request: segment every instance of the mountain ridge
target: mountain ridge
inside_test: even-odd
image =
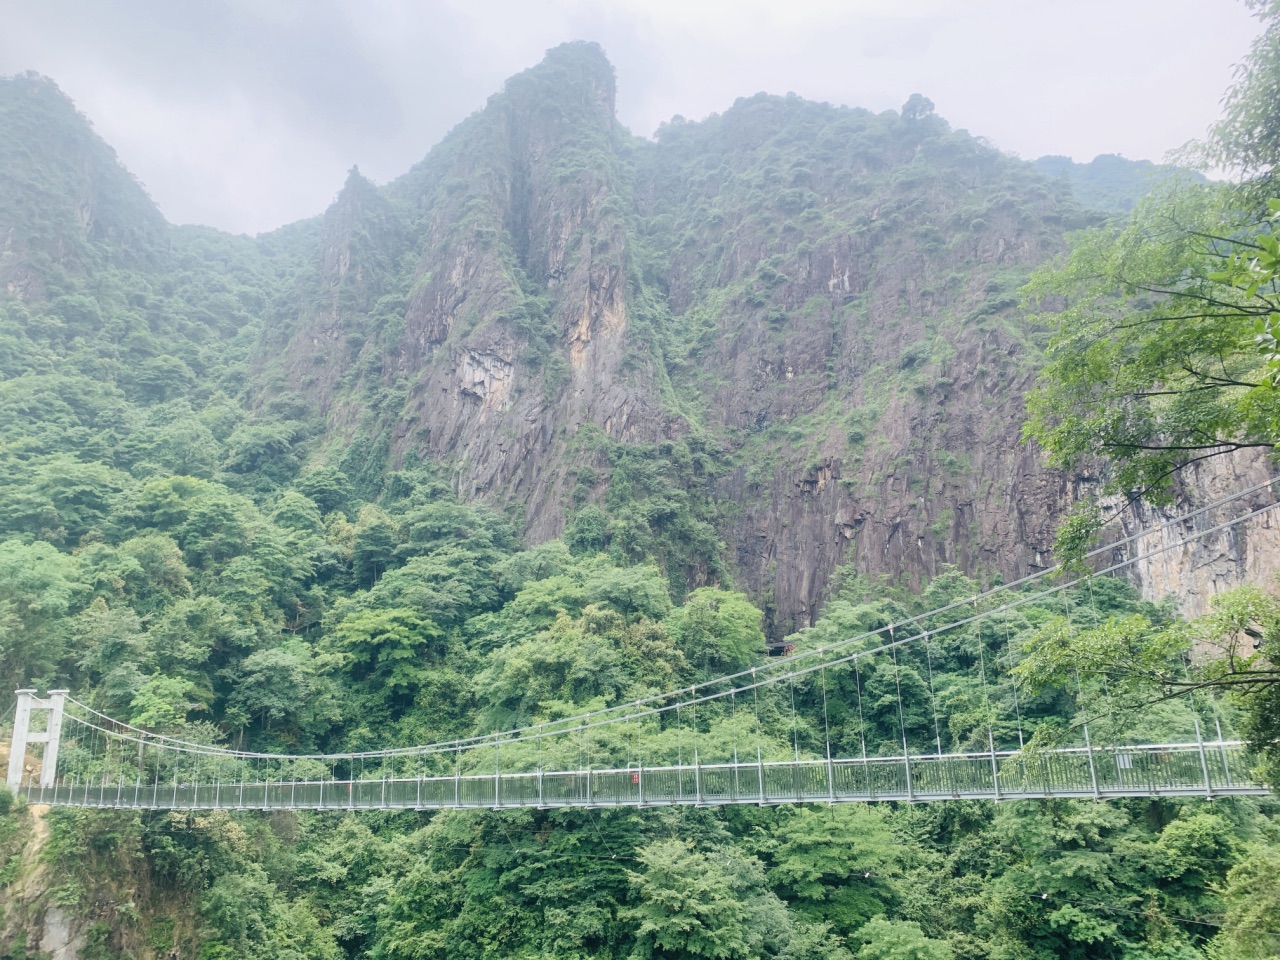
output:
[[[784,424],[855,399],[857,373],[910,347],[906,333],[855,358],[824,327],[852,343],[883,324],[880,317],[853,319],[852,302],[878,289],[919,283],[892,265],[861,266],[880,257],[908,218],[929,241],[960,225],[971,240],[949,244],[951,259],[990,274],[1040,262],[1040,234],[1080,215],[1025,166],[950,128],[927,111],[910,119],[759,94],[704,122],[668,125],[654,143],[628,136],[612,116],[611,72],[598,47],[570,44],[518,77],[446,138],[445,149],[384,189],[416,221],[418,263],[406,277],[403,328],[384,322],[355,357],[340,358],[338,325],[356,323],[360,310],[309,321],[286,344],[271,339],[259,356],[285,356],[288,383],[329,411],[332,393],[309,382],[336,383],[336,371],[380,364],[377,392],[399,383],[406,396],[386,445],[392,459],[416,453],[449,462],[463,495],[521,504],[532,542],[553,538],[586,505],[601,509],[610,523],[659,542],[669,533],[656,490],[634,511],[611,492],[618,445],[694,444],[716,461],[718,491],[703,490],[713,501],[733,503],[768,489],[766,514],[736,524],[731,564],[757,597],[774,592],[776,634],[807,624],[848,542],[872,539],[857,518],[875,515],[876,544],[857,543],[866,574],[930,574],[951,561],[974,570],[978,555],[929,547],[914,551],[892,547],[892,540],[932,540],[944,509],[921,511],[906,488],[858,499],[825,484],[844,478],[848,431],[828,430],[819,462],[798,464],[789,450],[767,484],[749,482],[732,460],[754,456],[744,430]],[[914,291],[876,302],[876,314],[952,313],[957,298],[987,301],[990,282],[1012,291],[1016,282],[989,278],[968,289]],[[664,550],[690,586],[721,575],[708,539],[734,526],[719,517]],[[1001,533],[1001,552],[1028,538],[1038,545],[1021,556],[986,559],[990,569],[1012,577],[1049,546],[1055,506],[1028,507],[1027,529]],[[891,416],[894,448],[872,468],[883,473],[929,430],[910,411],[919,398],[911,391]],[[1049,227],[1027,208],[1024,226],[997,205],[982,219],[1004,179],[1023,169],[1029,204],[1043,204]],[[331,420],[352,437],[377,431],[365,403],[348,406]],[[696,368],[707,357],[717,369],[736,369],[728,392],[705,381]],[[921,275],[938,274],[936,249],[924,258],[914,241],[907,245]],[[679,343],[693,317],[706,324],[709,343]],[[939,374],[929,348],[918,347],[917,380]],[[776,551],[796,524],[806,545],[787,557]],[[805,137],[829,129],[826,155],[814,158]],[[1017,401],[1011,403],[1004,441],[1016,445]],[[600,433],[591,452],[573,441],[586,426]],[[941,535],[966,541],[968,520]],[[1010,315],[1007,293],[986,316]],[[945,189],[933,183],[933,163],[950,178]],[[989,467],[987,484],[1011,467],[1003,462]],[[531,89],[540,91],[537,110],[520,101]],[[934,342],[926,322],[909,339]],[[1015,211],[1023,205],[1007,193],[1001,203]],[[932,211],[950,206],[951,224]],[[744,546],[763,537],[761,552]]]
[[[258,410],[285,410],[310,426],[299,457],[342,468],[365,495],[377,498],[387,470],[423,459],[441,464],[459,495],[515,512],[531,544],[559,537],[633,561],[655,557],[680,591],[715,582],[738,582],[763,604],[775,639],[813,622],[834,570],[848,563],[861,575],[918,581],[953,565],[973,575],[1011,578],[1048,564],[1053,528],[1081,481],[1047,469],[1019,440],[1023,401],[1043,340],[1018,307],[1016,290],[1029,269],[1057,251],[1064,230],[1091,222],[1065,186],[945,123],[921,97],[904,113],[868,111],[758,93],[703,121],[666,123],[652,142],[629,134],[616,120],[614,70],[597,44],[577,42],[554,48],[542,63],[517,75],[402,176],[379,188],[354,169],[325,214],[249,239],[218,238],[254,260],[251,283],[260,301],[243,384]],[[126,266],[156,276],[171,262],[167,236],[82,230],[88,249],[145,249]]]

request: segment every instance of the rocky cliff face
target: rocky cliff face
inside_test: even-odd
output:
[[[1063,221],[1076,215],[1066,199],[1017,165],[930,115],[907,120],[759,96],[708,122],[667,132],[651,167],[670,179],[650,189],[655,214],[675,205],[661,198],[693,185],[717,198],[712,209],[698,199],[670,218],[671,312],[714,317],[702,358],[713,375],[692,376],[703,396],[707,420],[736,443],[735,469],[722,487],[727,500],[741,505],[728,528],[736,569],[754,594],[772,598],[771,625],[775,636],[811,623],[832,570],[848,560],[861,574],[919,581],[951,563],[967,571],[1017,576],[1047,563],[1055,522],[1072,495],[1070,479],[1048,470],[1017,438],[1039,345],[1010,295],[1025,270],[1055,250]],[[697,175],[704,153],[732,157],[710,191]],[[681,231],[699,238],[693,245],[673,239]]]
[[[621,450],[694,445],[715,463],[706,471],[729,575],[765,604],[774,637],[812,622],[833,569],[850,560],[859,574],[919,582],[947,566],[1012,579],[1048,565],[1055,524],[1077,493],[1078,480],[1050,470],[1019,439],[1023,402],[1044,344],[1015,296],[1028,270],[1059,249],[1064,230],[1088,221],[1058,183],[933,116],[927,102],[884,115],[759,94],[702,123],[672,122],[652,142],[633,139],[615,123],[612,67],[594,45],[570,43],[515,79],[408,174],[380,192],[354,174],[325,218],[305,307],[265,339],[260,373],[277,363],[286,383],[325,413],[334,437],[380,437],[360,455],[395,462],[411,454],[445,463],[464,495],[520,508],[531,542],[557,537],[579,508],[601,506],[608,538],[669,536],[680,508],[651,502],[628,512],[627,494],[613,481]],[[686,583],[717,576],[717,563],[684,555]],[[1178,584],[1174,573],[1143,568],[1142,583]]]
[[[1055,518],[1070,497],[1069,480],[1046,472],[1016,438],[1037,347],[1010,296],[1026,269],[1054,250],[1064,222],[1077,214],[1058,187],[928,113],[908,119],[766,96],[740,102],[721,118],[666,128],[656,143],[635,142],[615,125],[612,70],[596,48],[571,44],[519,77],[386,194],[397,205],[400,227],[372,224],[369,191],[349,183],[325,218],[318,297],[285,351],[289,380],[325,409],[337,430],[369,430],[358,394],[337,389],[353,369],[393,398],[391,455],[413,452],[448,462],[466,495],[521,505],[532,541],[558,536],[572,507],[566,478],[585,463],[596,473],[586,499],[608,501],[610,462],[572,442],[586,425],[623,444],[651,444],[687,437],[711,438],[721,460],[722,531],[734,578],[768,603],[775,636],[810,622],[833,568],[850,557],[864,574],[920,579],[949,564],[1013,576],[1046,562]],[[364,274],[353,275],[352,238],[356,233],[384,252]],[[379,290],[400,290],[371,314],[370,271]],[[358,356],[343,355],[352,328],[366,331]],[[413,269],[396,277],[389,265],[408,255]],[[399,232],[402,248],[372,240]]]
[[[320,282],[329,297],[302,321],[285,349],[289,381],[317,402],[337,429],[351,435],[363,427],[361,402],[371,394],[395,392],[389,445],[395,458],[410,452],[452,464],[458,485],[470,496],[523,505],[529,534],[535,541],[556,536],[562,528],[566,443],[583,424],[599,425],[609,437],[629,442],[654,440],[682,429],[655,395],[652,365],[628,363],[628,291],[632,273],[620,155],[627,135],[615,125],[613,70],[595,48],[570,44],[553,52],[542,66],[512,79],[483,112],[463,124],[427,160],[386,192],[397,205],[399,224],[376,235],[370,224],[368,192],[347,186],[325,219]],[[377,264],[360,277],[352,275],[347,252],[356,234],[369,240]],[[365,392],[342,395],[337,381],[358,367]],[[371,276],[378,291],[392,291],[371,310]],[[399,245],[387,241],[396,231],[406,239]]]
[[[108,840],[98,849],[67,852],[68,840],[75,841],[76,825],[65,820],[51,824],[49,806],[14,806],[0,813],[0,847],[6,862],[2,897],[4,911],[0,923],[0,955],[7,957],[38,957],[60,960],[107,956],[128,956],[146,960],[194,956],[197,946],[198,918],[193,900],[155,882],[139,841],[141,825],[134,817],[117,818]],[[77,857],[77,875],[72,877],[65,868],[67,857]]]
[[[1264,484],[1276,476],[1275,467],[1259,451],[1247,450],[1190,465],[1180,476],[1173,506],[1156,508],[1141,502],[1122,509],[1120,504],[1110,505],[1117,514],[1124,537],[1137,536],[1133,542],[1115,553],[1115,560],[1139,558],[1132,568],[1131,578],[1149,600],[1171,599],[1183,616],[1194,617],[1206,612],[1214,595],[1245,583],[1253,583],[1268,589],[1276,588],[1277,559],[1280,555],[1280,528],[1273,510],[1227,529],[1216,530],[1221,525],[1277,502],[1274,485],[1260,489],[1249,496],[1218,508],[1211,505],[1244,489]],[[1169,522],[1195,512],[1185,521]]]

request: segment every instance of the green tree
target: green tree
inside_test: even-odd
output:
[[[854,955],[859,960],[953,960],[954,952],[945,942],[929,938],[922,931],[919,925],[911,921],[894,921],[879,917],[872,920],[859,929],[854,939],[863,943]]]
[[[0,511],[0,530],[22,537],[35,537],[59,544],[76,545],[87,535],[100,538],[117,497],[130,483],[129,476],[100,463],[88,463],[70,455],[57,454],[28,460],[11,460],[5,464],[6,480],[0,482],[4,495]]]
[[[230,473],[253,476],[268,489],[283,485],[293,477],[302,461],[302,452],[299,446],[305,432],[301,424],[293,421],[265,420],[256,419],[238,425],[227,439],[227,451],[223,466]]]
[[[102,597],[96,597],[87,608],[74,618],[74,635],[80,639],[81,655],[77,665],[97,687],[95,697],[102,709],[127,706],[145,681],[142,671],[146,661],[146,643],[141,630],[141,621],[134,611],[124,604],[111,608]]]
[[[69,617],[88,590],[79,581],[78,563],[41,540],[27,545],[16,541],[2,541],[0,545],[0,667],[8,690],[34,683],[50,685],[59,677],[59,668],[70,647],[71,625]]]
[[[151,528],[171,534],[180,545],[189,564],[196,569],[215,567],[240,554],[252,543],[252,531],[260,522],[260,515],[252,502],[217,483],[192,477],[167,477],[147,481],[130,504],[137,526],[142,529]]]
[[[1280,294],[1273,265],[1246,282],[1241,277],[1241,261],[1254,262],[1276,244],[1269,225],[1243,221],[1232,190],[1221,185],[1193,187],[1173,195],[1148,198],[1120,233],[1104,228],[1078,236],[1066,260],[1038,272],[1026,290],[1032,298],[1066,298],[1067,307],[1043,317],[1054,330],[1047,364],[1030,399],[1026,436],[1042,444],[1056,464],[1074,466],[1102,454],[1111,466],[1106,488],[1132,496],[1167,497],[1174,474],[1189,464],[1240,449],[1272,450],[1280,436],[1280,395],[1268,371],[1268,351],[1259,350],[1254,338],[1270,334],[1273,314],[1280,316]]]
[[[373,586],[383,574],[398,564],[396,557],[396,547],[399,540],[399,534],[390,516],[378,507],[368,505],[360,509],[355,525],[353,549],[353,568],[360,585],[367,587]]]
[[[278,498],[270,517],[275,524],[300,536],[318,535],[323,533],[323,521],[320,511],[315,503],[307,497],[294,491],[286,491]]]
[[[1274,182],[1274,168],[1280,156],[1280,112],[1277,108],[1276,94],[1280,87],[1280,6],[1273,0],[1244,0],[1255,11],[1263,27],[1242,64],[1237,68],[1236,81],[1223,99],[1223,115],[1213,128],[1209,140],[1196,151],[1211,165],[1238,171],[1249,178],[1252,196],[1268,196]]]
[[[902,107],[901,114],[904,120],[918,120],[934,115],[935,105],[932,100],[918,93],[913,93]]]
[[[554,703],[581,705],[601,696],[607,702],[617,700],[630,681],[623,672],[615,637],[604,631],[592,628],[592,621],[585,618],[575,621],[562,613],[549,628],[530,640],[502,646],[489,657],[489,665],[476,679],[482,702],[489,705],[488,725],[501,728],[513,722],[525,722],[544,713],[547,705]]]
[[[492,558],[460,546],[448,545],[437,548],[426,556],[414,556],[401,566],[386,572],[368,594],[368,602],[381,606],[412,607],[441,624],[449,625],[461,623],[466,617],[497,606],[499,595],[498,583],[492,572]]]
[[[211,479],[222,457],[221,446],[208,426],[196,416],[188,402],[181,400],[153,408],[147,425],[124,438],[118,456],[128,461],[134,474],[140,476],[168,473]]]
[[[322,467],[303,474],[294,481],[293,486],[296,491],[312,500],[324,514],[345,509],[351,500],[353,493],[351,482],[344,472],[332,467]]]
[[[668,621],[668,628],[677,646],[691,663],[697,665],[706,676],[717,676],[741,670],[761,660],[765,652],[765,639],[762,627],[763,614],[748,598],[739,593],[712,587],[702,587],[691,593],[682,606],[674,610]]]
[[[156,617],[146,634],[148,656],[163,670],[195,676],[206,676],[226,666],[230,660],[252,649],[258,638],[252,625],[244,623],[227,603],[215,596],[202,595],[179,600]]]
[[[152,729],[167,729],[185,725],[190,713],[204,707],[194,699],[196,685],[187,679],[156,674],[145,681],[130,704],[132,712],[129,722],[134,725]]]
[[[1106,722],[1122,730],[1125,724],[1151,711],[1153,704],[1208,689],[1229,696],[1245,708],[1244,732],[1273,771],[1280,762],[1280,632],[1280,600],[1248,584],[1213,596],[1207,613],[1193,622],[1153,623],[1149,617],[1136,613],[1109,617],[1093,627],[1079,628],[1064,616],[1052,616],[1023,640],[1024,659],[1012,670],[1025,691],[1033,695],[1048,689],[1067,690],[1078,686],[1082,674],[1093,688],[1105,683],[1105,688],[1093,691],[1092,712],[1106,714]],[[1193,659],[1193,649],[1203,654]]]
[[[339,960],[343,955],[330,932],[319,925],[308,905],[299,901],[288,901],[270,880],[260,865],[247,862],[239,870],[219,876],[201,898],[201,914],[216,936],[202,949],[201,960],[232,960],[252,956],[268,960]]]
[[[146,535],[125,540],[119,547],[119,554],[136,562],[138,574],[134,575],[132,569],[126,581],[125,590],[131,604],[142,614],[149,614],[176,600],[190,596],[192,588],[189,579],[189,572],[178,546],[171,538],[157,535]]]
[[[884,911],[894,897],[888,882],[898,871],[902,853],[900,842],[894,837],[887,816],[880,808],[846,805],[824,810],[806,807],[779,813],[774,826],[760,844],[769,861],[768,878],[782,896],[806,915],[830,923],[838,932],[849,933]]]
[[[1271,960],[1280,955],[1280,849],[1260,843],[1249,851],[1249,855],[1229,870],[1223,892],[1226,908],[1220,932],[1210,944],[1206,953],[1213,960]]]
[[[335,665],[332,657],[317,657],[305,640],[293,639],[278,647],[255,651],[240,662],[228,701],[228,709],[250,717],[268,731],[285,724],[314,736],[340,715],[337,692],[325,672]]]
[[[427,677],[432,660],[437,660],[441,651],[438,644],[443,632],[434,624],[411,609],[389,608],[359,611],[344,617],[336,623],[331,634],[339,650],[346,653],[350,661],[350,671],[355,678],[393,699],[411,698]]]
[[[655,841],[637,852],[640,869],[629,873],[636,903],[624,909],[622,916],[636,925],[636,951],[640,957],[668,958],[706,957],[715,960],[746,960],[785,943],[791,927],[783,903],[767,889],[762,863],[729,847],[697,852],[686,840]]]

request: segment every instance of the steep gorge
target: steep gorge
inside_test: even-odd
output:
[[[1066,230],[1101,218],[1071,200],[1071,187],[942,122],[922,96],[881,115],[761,93],[697,124],[676,118],[648,142],[615,122],[613,69],[596,46],[570,43],[516,78],[402,178],[380,188],[354,170],[325,214],[254,239],[169,224],[51,80],[0,77],[0,660],[10,689],[66,686],[111,716],[197,742],[351,757],[372,747],[444,742],[693,686],[764,661],[762,621],[775,641],[821,617],[797,642],[819,645],[885,626],[1046,565],[1061,512],[1098,478],[1052,471],[1019,437],[1026,394],[1044,359],[1044,333],[1018,301],[1027,271],[1062,248]],[[1165,800],[841,807],[384,814],[32,810],[0,790],[0,956],[241,958],[635,956],[644,949],[642,908],[677,896],[655,852],[734,908],[755,902],[758,943],[734,955],[843,958],[865,943],[905,936],[933,957],[1090,953],[1104,936],[1126,955],[1201,955],[1206,915],[1251,930],[1230,904],[1257,903],[1257,873],[1274,860],[1267,807]],[[938,752],[1021,745],[1024,717],[1062,728],[1110,693],[1104,674],[1025,700],[1006,676],[989,691],[987,667],[1033,641],[1068,602],[1057,596],[1004,616],[1004,630],[966,629],[852,675],[811,675],[751,709],[779,757],[801,750],[795,703],[849,756],[896,752],[907,737]],[[1190,611],[1245,576],[1265,581],[1280,543],[1265,521],[1207,542],[1179,542],[1208,519],[1164,532],[1170,554],[1138,566],[1134,578],[1151,599],[1173,590]],[[735,699],[655,731],[665,747],[737,750],[747,709]],[[1269,476],[1268,461],[1242,458],[1189,473],[1170,511]],[[1106,578],[1075,592],[1075,615],[1167,615]],[[68,746],[73,782],[128,782],[123,750],[97,758]],[[1191,722],[1198,705],[1183,700],[1135,718],[1138,742]],[[578,738],[587,765],[644,756],[634,738]],[[1171,514],[1143,507],[1124,516],[1130,534]],[[992,734],[991,692],[1005,722]],[[1082,854],[1108,868],[1080,873]]]

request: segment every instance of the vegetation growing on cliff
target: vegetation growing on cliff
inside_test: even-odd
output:
[[[1183,168],[1146,161],[1131,161],[1117,155],[1101,155],[1086,163],[1077,163],[1064,156],[1043,156],[1034,161],[1034,166],[1048,176],[1065,179],[1071,186],[1074,195],[1083,206],[1120,215],[1128,215],[1145,196],[1170,179],[1204,181],[1201,176]]]
[[[256,240],[168,227],[60,93],[36,77],[1,82],[0,167],[19,187],[0,221],[18,240],[0,271],[0,687],[65,685],[113,716],[189,738],[275,751],[346,750],[443,740],[573,714],[751,666],[764,657],[766,611],[733,582],[748,560],[723,544],[762,489],[791,483],[781,457],[803,460],[799,498],[835,488],[834,460],[866,456],[865,481],[921,501],[977,468],[944,427],[949,417],[984,422],[1012,401],[1001,379],[1029,376],[1041,334],[1023,323],[1012,290],[1066,226],[1088,221],[1056,183],[946,124],[920,96],[885,116],[760,95],[701,125],[673,123],[654,144],[638,145],[612,122],[612,75],[598,50],[572,44],[520,79],[405,178],[382,192],[353,172],[329,217]],[[43,820],[4,799],[0,812],[1,956],[27,956],[41,912],[55,905],[81,926],[84,957],[312,958],[675,957],[814,959],[1265,956],[1275,947],[1274,864],[1280,844],[1270,801],[1076,803],[755,809],[240,815],[56,811]],[[1011,683],[982,687],[972,668],[1025,648],[1044,655],[1075,626],[1141,622],[1179,641],[1154,650],[1156,669],[1184,664],[1188,636],[1168,612],[1112,582],[939,638],[937,651],[867,672],[870,714],[855,725],[848,689],[832,697],[831,738],[844,753],[911,740],[959,750],[981,743],[987,696],[1015,702]],[[920,592],[851,575],[794,643],[818,645],[974,594],[979,583],[920,555]],[[526,543],[518,501],[467,486],[456,449],[503,463],[502,484],[527,483],[568,513],[564,537]],[[1051,659],[1015,712],[1066,726],[1115,696],[1099,676],[1064,684]],[[889,689],[930,690],[950,705],[947,731],[891,710]],[[622,310],[633,324],[600,378],[585,358]],[[1168,704],[1159,721],[1234,720],[1208,699]],[[903,423],[944,425],[891,450],[880,426],[892,406]],[[789,750],[783,705],[764,699],[766,749]],[[918,524],[942,545],[962,521],[942,510]],[[706,734],[730,737],[738,718],[707,709]],[[495,453],[470,451],[471,434],[497,421]],[[800,708],[816,708],[826,694],[812,679],[795,685]],[[414,377],[441,356],[462,385]],[[588,410],[569,386],[608,381]],[[529,461],[550,449],[565,456],[541,475]],[[749,357],[766,360],[766,373],[737,377]],[[872,326],[892,322],[892,351]]]

